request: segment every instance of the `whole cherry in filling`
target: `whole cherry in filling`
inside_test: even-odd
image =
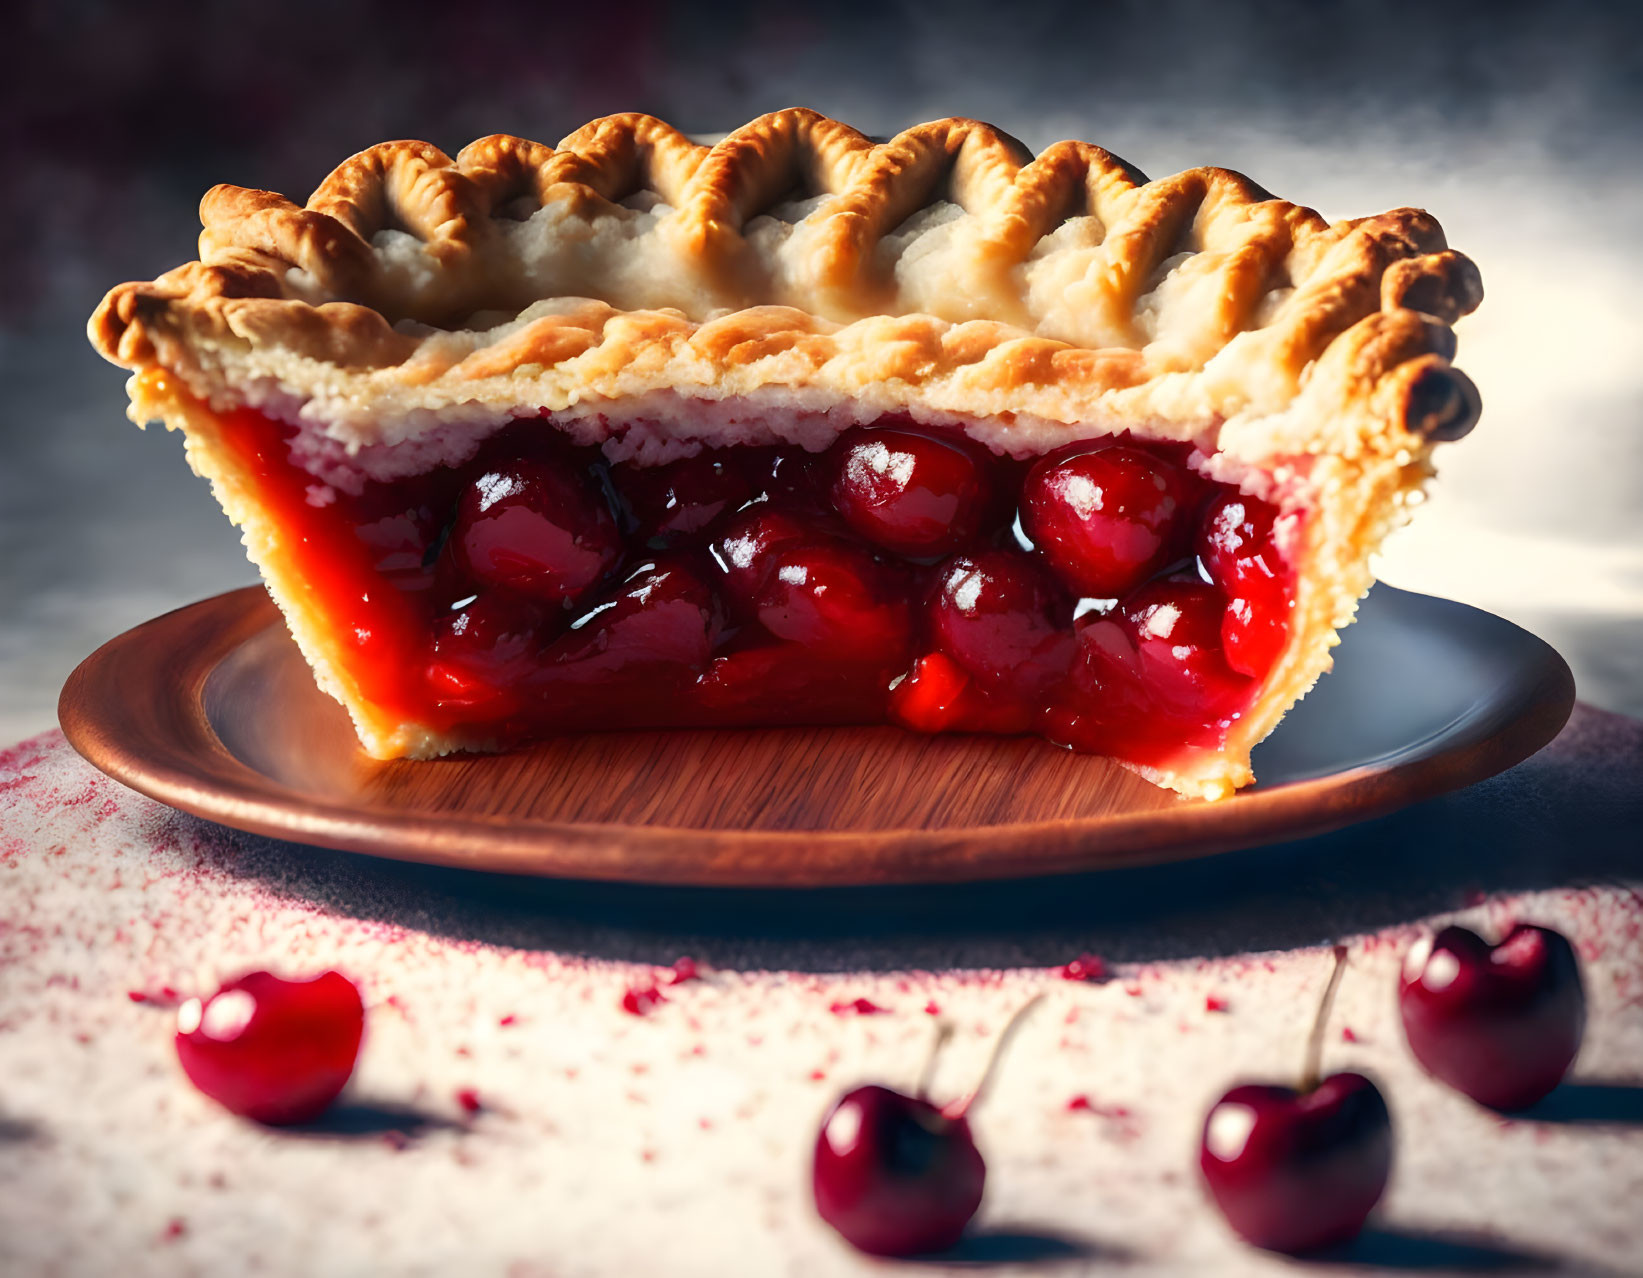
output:
[[[743,505],[754,494],[747,473],[721,456],[706,453],[652,468],[626,464],[612,467],[612,479],[633,517],[637,541],[667,546],[701,532],[722,515]]]
[[[878,562],[864,549],[831,539],[818,540],[777,550],[767,584],[754,599],[756,618],[771,635],[815,649],[829,649],[842,657],[871,659],[887,666],[903,667],[907,660],[911,642],[911,618],[904,588],[891,568]]]
[[[1225,598],[1216,588],[1188,580],[1166,580],[1148,585],[1127,599],[1122,613],[1127,633],[1133,640],[1140,667],[1140,681],[1159,708],[1184,714],[1206,713],[1213,716],[1232,710],[1247,692],[1248,680],[1231,669],[1221,643]]]
[[[985,550],[969,556],[956,556],[941,565],[929,606],[930,626],[938,646],[987,687],[1003,691],[1029,702],[1043,698],[1065,677],[1076,646],[1072,630],[1073,601],[1049,572],[1030,556],[1013,550]]]
[[[301,1123],[317,1117],[341,1093],[353,1070],[363,1036],[364,1010],[357,987],[342,975],[329,971],[309,981],[289,981],[260,970],[226,983],[207,1000],[191,999],[180,1007],[175,1045],[182,1068],[197,1088],[232,1112],[268,1124]]]
[[[683,556],[664,556],[638,566],[616,591],[577,619],[566,633],[545,648],[537,669],[524,683],[527,690],[539,694],[550,690],[563,698],[585,693],[597,707],[606,687],[625,683],[633,691],[661,691],[655,680],[659,671],[692,678],[706,668],[723,623],[722,611],[702,569]]]
[[[1198,487],[1187,471],[1164,458],[1132,446],[1095,442],[1070,445],[1042,457],[1029,471],[1023,483],[1020,511],[1021,529],[1061,579],[1082,596],[1115,600],[1136,588],[1178,556],[1182,534]]]
[[[463,490],[451,539],[457,561],[471,582],[506,588],[550,604],[573,603],[614,570],[624,551],[616,523],[604,495],[568,460],[550,456],[519,459],[483,469]]]
[[[768,503],[759,503],[736,516],[715,538],[710,551],[722,575],[723,586],[728,596],[745,610],[756,609],[758,598],[775,571],[775,552],[780,548],[802,544],[814,536],[812,527],[797,517],[776,509]]]
[[[1002,1032],[982,1079],[970,1096],[943,1108],[926,1099],[929,1067],[915,1095],[908,1095],[875,1083],[845,1091],[826,1116],[817,1137],[812,1168],[812,1191],[819,1215],[857,1249],[875,1255],[908,1256],[940,1251],[956,1244],[982,1202],[986,1167],[970,1130],[967,1115],[987,1085],[1003,1047],[1037,999],[1019,1010]],[[951,1032],[945,1024],[938,1032],[937,1052]]]
[[[1222,646],[1222,623],[1227,604],[1219,589],[1193,580],[1176,578],[1155,582],[1134,593],[1115,613],[1081,626],[1070,681],[1072,715],[1061,716],[1061,735],[1077,748],[1098,751],[1124,749],[1127,745],[1192,740],[1216,731],[1247,702],[1253,682],[1230,667]]]
[[[509,688],[533,670],[543,640],[549,633],[546,610],[535,602],[499,589],[468,599],[436,621],[429,683],[442,702],[486,709],[507,696]]]
[[[1274,537],[1278,511],[1271,504],[1237,492],[1225,492],[1212,501],[1203,519],[1195,548],[1204,571],[1228,595],[1228,606],[1221,631],[1228,664],[1241,673],[1258,676],[1269,669],[1280,653],[1287,635],[1287,615],[1290,602],[1289,580]]]
[[[976,538],[996,504],[988,457],[978,446],[958,437],[948,438],[900,428],[874,428],[846,433],[833,450],[836,469],[831,490],[834,507],[852,530],[880,547],[910,557],[937,557],[964,547]]]
[[[845,660],[870,660],[885,666],[905,665],[911,641],[911,618],[905,584],[896,568],[878,559],[867,547],[841,539],[762,503],[745,512],[717,539],[714,550],[726,592],[744,620],[754,621],[775,638],[830,653]]]

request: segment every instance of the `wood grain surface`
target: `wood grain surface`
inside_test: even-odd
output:
[[[381,763],[360,753],[343,710],[318,690],[266,593],[249,587],[182,608],[117,637],[82,663],[63,689],[59,710],[64,733],[88,761],[131,787],[185,811],[256,833],[390,857],[517,873],[658,883],[767,886],[953,881],[1088,870],[1170,860],[1323,832],[1481,779],[1521,761],[1555,736],[1575,700],[1572,676],[1557,654],[1524,634],[1534,665],[1496,704],[1484,706],[1464,727],[1386,760],[1306,781],[1254,789],[1217,803],[1181,800],[1105,760],[1054,749],[1036,738],[925,737],[889,727],[643,732],[568,736],[509,754]]]

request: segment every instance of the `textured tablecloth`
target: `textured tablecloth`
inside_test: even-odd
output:
[[[266,841],[178,814],[104,779],[50,732],[0,754],[0,1272],[71,1274],[817,1274],[882,1272],[822,1227],[810,1206],[806,1167],[818,1120],[841,1088],[860,1080],[913,1084],[940,1015],[958,1031],[936,1074],[941,1098],[968,1089],[999,1026],[1035,992],[1049,996],[1026,1023],[973,1122],[990,1174],[975,1234],[948,1263],[1011,1272],[1080,1273],[1122,1263],[1146,1272],[1240,1274],[1297,1268],[1237,1243],[1204,1198],[1195,1167],[1201,1116],[1224,1087],[1246,1077],[1293,1078],[1335,939],[1352,950],[1326,1049],[1325,1068],[1365,1068],[1383,1083],[1398,1131],[1395,1178],[1370,1233],[1325,1261],[1331,1272],[1500,1268],[1643,1273],[1643,908],[1632,886],[1643,881],[1643,725],[1582,707],[1557,743],[1504,777],[1333,836],[1153,869],[979,887],[785,893],[622,888],[469,875]],[[1526,1118],[1492,1115],[1421,1075],[1402,1044],[1393,990],[1400,953],[1420,923],[1443,916],[1494,929],[1520,917],[1565,929],[1584,959],[1592,1016],[1574,1078]],[[327,1119],[300,1131],[268,1131],[222,1112],[183,1081],[171,1046],[172,1002],[253,966],[298,974],[335,966],[360,982],[369,1008],[366,1046],[351,1090]],[[623,995],[684,954],[707,971],[641,1017],[623,1010]],[[1060,966],[1085,951],[1105,959],[1109,980],[1064,980]]]

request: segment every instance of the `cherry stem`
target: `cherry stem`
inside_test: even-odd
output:
[[[1015,1012],[1000,1032],[994,1044],[981,1077],[971,1092],[956,1104],[947,1107],[942,1111],[945,1116],[955,1120],[964,1118],[973,1105],[979,1100],[993,1079],[1005,1047],[1021,1026],[1030,1012],[1045,998],[1040,994],[1030,999]]]
[[[1346,964],[1348,952],[1347,946],[1339,944],[1333,947],[1334,966],[1326,986],[1308,1039],[1303,1073],[1300,1082],[1300,1090],[1303,1094],[1313,1091],[1320,1081],[1322,1044],[1328,1020]]]
[[[919,1078],[915,1095],[920,1099],[927,1098],[932,1082],[938,1058],[954,1032],[951,1023],[944,1020],[937,1022],[934,1037]]]

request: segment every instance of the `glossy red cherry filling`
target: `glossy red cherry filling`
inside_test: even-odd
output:
[[[1094,442],[1062,449],[1037,462],[1024,480],[1020,510],[1023,530],[1050,566],[1077,594],[1097,598],[1120,598],[1179,557],[1181,534],[1190,527],[1190,509],[1196,489],[1189,471],[1141,448]]]
[[[1223,492],[1213,499],[1200,522],[1195,549],[1204,572],[1227,593],[1228,605],[1222,624],[1222,640],[1229,665],[1243,675],[1263,674],[1280,655],[1287,632],[1287,616],[1292,597],[1291,575],[1276,546],[1276,511],[1272,506],[1235,492]]]
[[[1051,697],[1069,668],[1075,645],[1072,624],[1074,602],[1068,591],[1042,563],[1020,550],[990,549],[951,558],[940,566],[926,615],[936,645],[985,688],[1030,704]]]
[[[1220,589],[1191,578],[1173,577],[1149,583],[1123,601],[1112,613],[1080,628],[1065,711],[1054,715],[1052,734],[1078,750],[1121,755],[1139,749],[1160,752],[1177,743],[1210,746],[1250,700],[1255,680],[1231,667],[1221,638],[1229,604]]]
[[[475,586],[506,589],[554,605],[571,605],[612,573],[622,559],[623,547],[613,513],[600,490],[584,475],[572,457],[521,458],[493,468],[485,467],[463,488],[449,540],[463,578]]]
[[[835,447],[836,463],[831,489],[832,502],[850,528],[876,546],[909,557],[938,557],[975,544],[995,503],[992,473],[984,450],[960,436],[943,437],[907,429],[870,429],[849,434]]]
[[[344,671],[383,712],[476,745],[506,744],[553,732],[659,726],[885,721],[927,731],[1038,732],[1064,745],[1157,765],[1182,747],[1214,746],[1248,705],[1287,642],[1294,572],[1286,551],[1300,517],[1197,474],[1186,447],[1118,439],[1078,442],[1029,462],[999,456],[959,433],[892,418],[845,432],[822,454],[791,447],[726,447],[653,467],[608,462],[599,449],[574,446],[537,418],[499,431],[466,465],[348,493],[324,486],[290,460],[291,429],[243,409],[220,419],[266,504],[276,509],[287,555],[333,623]]]

